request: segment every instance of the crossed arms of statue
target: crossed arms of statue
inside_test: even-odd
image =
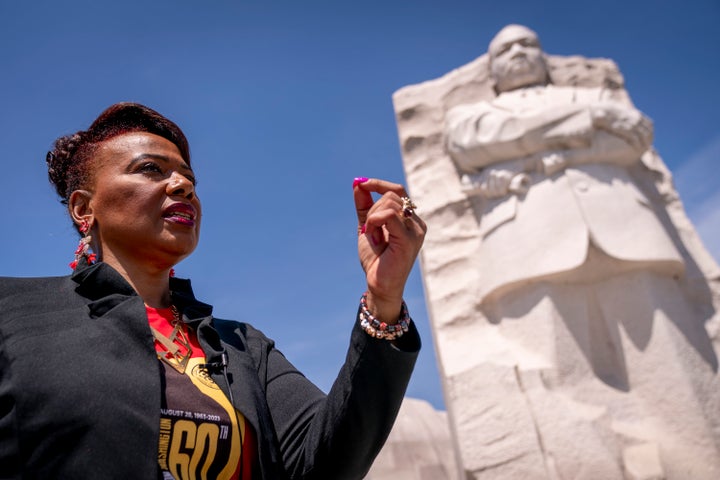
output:
[[[466,193],[482,195],[489,198],[501,197],[510,193],[523,193],[529,188],[530,174],[552,175],[568,167],[591,163],[607,163],[628,167],[637,161],[652,143],[652,122],[635,108],[615,100],[595,100],[589,102],[546,105],[513,110],[496,106],[487,102],[458,106],[448,111],[445,124],[446,148],[462,173],[462,182]]]

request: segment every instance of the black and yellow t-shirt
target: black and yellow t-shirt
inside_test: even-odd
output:
[[[241,414],[234,409],[225,395],[210,377],[202,365],[206,362],[205,355],[191,331],[188,338],[192,348],[192,355],[183,374],[162,361],[162,396],[158,463],[164,479],[185,480],[195,479],[250,480],[253,461],[256,457],[256,441],[252,429]],[[171,324],[173,316],[171,309],[156,309],[146,306],[150,325],[164,335],[170,338],[173,328]]]

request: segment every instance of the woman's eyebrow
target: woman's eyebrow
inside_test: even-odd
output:
[[[172,163],[173,159],[167,156],[162,154],[148,153],[144,153],[134,157],[131,161],[131,166],[139,162],[149,159],[153,159],[162,161],[165,163]],[[185,170],[191,172],[193,171],[191,167],[183,160],[179,167]]]

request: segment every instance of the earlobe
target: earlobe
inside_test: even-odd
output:
[[[92,197],[92,192],[85,190],[74,190],[68,200],[68,206],[69,212],[73,220],[77,225],[81,225],[83,222],[87,222],[88,224],[92,224],[93,212],[91,201]]]

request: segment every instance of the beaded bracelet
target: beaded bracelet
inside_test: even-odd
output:
[[[379,339],[392,340],[401,337],[404,333],[408,332],[411,319],[409,315],[407,307],[403,300],[401,307],[400,318],[397,324],[390,325],[375,318],[369,311],[367,307],[367,292],[365,292],[360,300],[361,309],[359,315],[361,328],[371,336]]]

